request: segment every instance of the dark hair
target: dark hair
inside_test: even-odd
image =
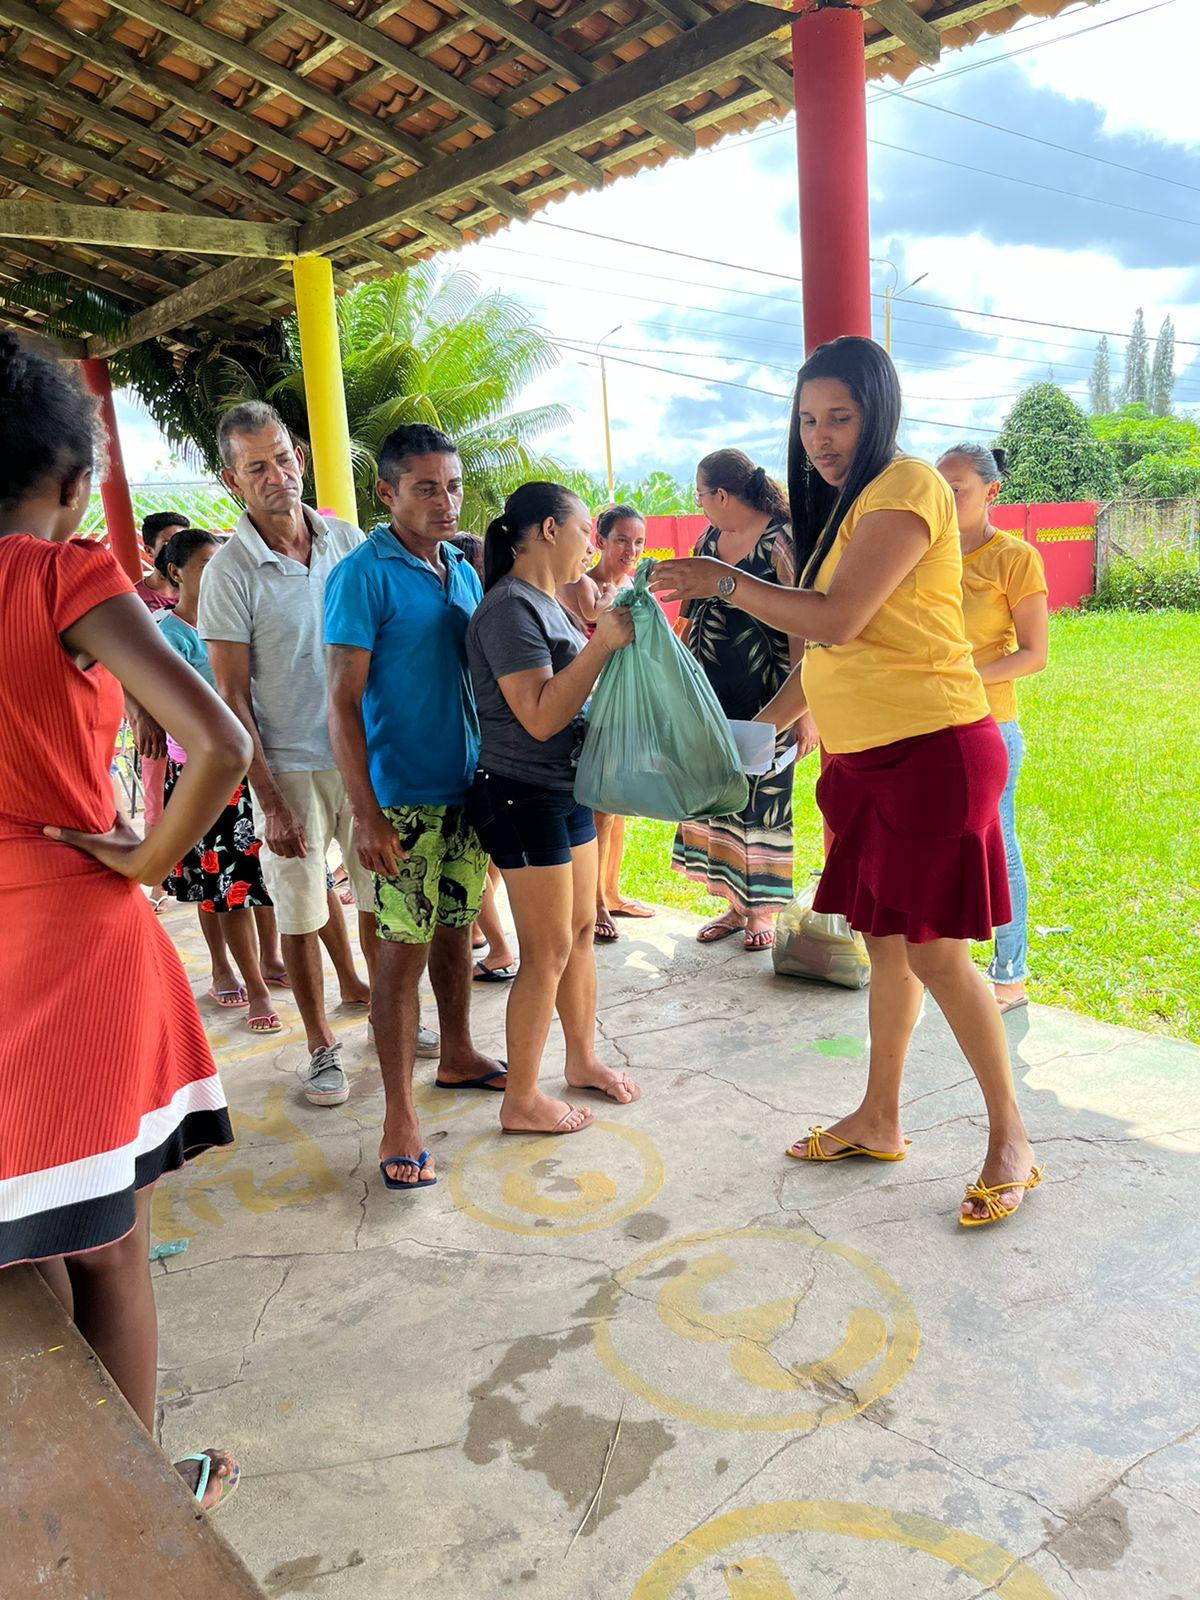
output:
[[[231,444],[235,437],[259,432],[272,425],[282,428],[294,446],[295,441],[276,410],[265,401],[255,400],[241,403],[224,412],[219,420],[217,428],[217,444],[219,456],[224,467],[231,468],[235,465],[235,454]]]
[[[797,583],[802,586],[811,584],[833,545],[844,518],[863,489],[894,459],[901,416],[901,393],[898,375],[889,355],[877,342],[860,336],[842,336],[816,349],[799,371],[792,404],[788,452],[788,480],[792,527],[797,553]],[[826,483],[812,466],[801,438],[800,401],[803,385],[817,379],[837,379],[846,385],[862,412],[862,429],[847,481],[840,490]]]
[[[645,524],[645,517],[638,509],[628,504],[617,504],[603,510],[596,519],[595,530],[597,539],[607,539],[618,522],[627,519],[633,519]]]
[[[183,570],[195,552],[204,547],[221,543],[216,536],[209,531],[189,526],[178,531],[160,548],[154,559],[154,566],[171,583],[170,566]]]
[[[463,532],[454,536],[449,542],[465,556],[476,571],[481,573],[483,564],[484,546],[483,540],[477,535],[467,532]]]
[[[168,512],[149,513],[141,522],[141,537],[148,552],[156,540],[169,528],[183,529],[191,526],[189,517],[181,512]]]
[[[510,572],[530,530],[541,527],[549,518],[564,522],[581,502],[575,493],[561,485],[544,481],[534,481],[522,485],[507,498],[503,513],[489,524],[484,539],[484,590],[488,590]]]
[[[63,478],[95,467],[98,439],[97,408],[73,369],[28,347],[12,332],[0,330],[0,505],[13,506],[51,474]]]
[[[404,424],[392,431],[384,441],[378,454],[377,471],[379,478],[391,485],[396,484],[411,458],[431,454],[458,455],[457,447],[445,432],[425,424]]]
[[[710,491],[721,489],[760,512],[781,519],[788,516],[787,501],[782,489],[766,472],[764,468],[755,465],[749,456],[737,449],[722,449],[711,453],[700,461],[697,471]]]
[[[938,466],[953,457],[962,457],[968,462],[986,484],[1003,481],[1007,464],[1007,451],[998,446],[989,446],[976,442],[964,442],[943,453],[939,459]]]

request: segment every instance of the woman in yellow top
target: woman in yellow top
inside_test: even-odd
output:
[[[957,445],[937,464],[955,496],[963,564],[963,602],[967,636],[991,708],[1008,752],[1008,776],[1000,807],[1012,912],[1011,921],[995,929],[995,945],[988,973],[1001,1012],[1027,1006],[1027,882],[1015,826],[1015,793],[1025,748],[1017,714],[1015,679],[1043,671],[1047,661],[1048,639],[1047,586],[1041,556],[1033,546],[992,526],[989,513],[1000,492],[1005,462],[1004,451],[970,443]]]
[[[968,943],[1010,919],[1007,876],[998,812],[1007,770],[1006,754],[965,635],[961,595],[962,565],[953,499],[945,480],[928,464],[895,453],[902,405],[898,377],[888,355],[871,340],[846,336],[816,350],[799,372],[789,437],[789,494],[801,585],[796,591],[761,582],[709,558],[663,563],[654,585],[669,598],[717,597],[806,642],[804,660],[759,718],[782,729],[810,709],[828,759],[816,793],[833,838],[815,901],[817,910],[842,914],[865,936],[871,960],[869,1077],[861,1106],[827,1130],[815,1128],[788,1152],[799,1160],[828,1161],[858,1155],[898,1161],[907,1151],[900,1123],[900,1084],[906,1051],[927,986],[946,1017],[982,1088],[989,1120],[989,1143],[979,1181],[968,1189],[958,1220],[969,1227],[1009,1217],[1041,1177],[1017,1107],[1004,1029],[996,1005],[971,960]]]

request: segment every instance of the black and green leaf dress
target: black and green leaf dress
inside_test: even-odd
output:
[[[674,841],[672,863],[677,870],[741,912],[785,906],[793,899],[793,768],[789,765],[779,774],[750,779],[750,799],[745,811],[735,816],[681,824]],[[688,646],[706,674],[727,717],[750,721],[777,692],[791,672],[788,637],[716,599],[692,601],[685,609],[689,622]],[[795,584],[794,544],[788,523],[779,519],[771,523],[738,569],[752,576],[790,588]],[[696,544],[694,555],[718,557],[719,532],[710,527]],[[791,735],[784,735],[780,748],[786,748]]]

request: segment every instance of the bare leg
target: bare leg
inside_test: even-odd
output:
[[[597,1089],[622,1105],[636,1099],[639,1092],[627,1074],[600,1064],[595,1049],[597,983],[595,962],[593,908],[596,898],[597,846],[590,843],[572,850],[572,945],[567,965],[558,983],[556,1005],[566,1040],[565,1079],[571,1089]]]
[[[642,902],[628,898],[622,893],[619,882],[625,842],[626,817],[615,816],[609,819],[610,829],[606,848],[601,852],[600,875],[600,898],[612,914],[638,919],[651,918],[655,915],[654,910]]]
[[[137,1194],[134,1229],[122,1239],[97,1250],[65,1258],[73,1293],[75,1323],[147,1430],[153,1429],[157,1381],[157,1318],[148,1259],[151,1188]]]
[[[498,914],[496,899],[496,890],[500,882],[500,871],[489,862],[488,879],[476,927],[489,946],[488,954],[483,959],[485,968],[494,971],[514,964],[516,958],[509,944]]]
[[[135,1195],[135,1221],[130,1235],[92,1252],[37,1263],[39,1271],[147,1430],[152,1432],[157,1385],[157,1318],[148,1260],[151,1187]],[[234,1469],[233,1460],[226,1453],[212,1449],[213,1467],[203,1506],[208,1510],[220,1496],[222,1482]],[[199,1480],[198,1463],[184,1463],[178,1468],[193,1491]],[[5,1278],[0,1273],[0,1296]]]
[[[385,1095],[385,1115],[378,1159],[402,1156],[418,1161],[422,1152],[419,1121],[412,1097],[412,1081],[420,1013],[418,986],[428,958],[430,947],[380,939],[373,1019]],[[421,1174],[414,1167],[389,1166],[387,1176],[405,1183],[415,1183],[419,1177],[431,1178],[436,1176],[432,1159]]]
[[[69,1317],[73,1318],[73,1292],[64,1257],[47,1258],[36,1263],[38,1271]]]
[[[857,1109],[828,1128],[830,1138],[821,1142],[824,1153],[834,1155],[844,1142],[883,1152],[897,1152],[905,1148],[900,1121],[900,1090],[905,1057],[925,991],[909,967],[906,943],[900,936],[881,938],[866,936],[871,965],[871,981],[868,995],[870,1044],[868,1078],[864,1097]],[[804,1136],[792,1148],[803,1157],[808,1145]]]
[[[267,983],[279,986],[286,984],[286,979],[277,921],[273,906],[254,908],[254,916],[259,946],[259,964]]]
[[[499,1068],[498,1062],[481,1054],[475,1047],[471,1036],[469,1017],[471,976],[470,928],[452,929],[438,926],[435,930],[429,952],[429,973],[438,1009],[441,1038],[441,1051],[438,1080],[445,1083],[475,1079]]]
[[[509,994],[506,1018],[508,1082],[499,1114],[503,1128],[537,1131],[575,1131],[590,1121],[590,1114],[544,1094],[538,1087],[539,1071],[560,982],[569,962],[573,947],[574,907],[573,866],[502,870],[521,950],[521,964]],[[588,911],[594,904],[594,885]]]
[[[211,987],[218,993],[227,994],[241,987],[232,967],[220,915],[197,908],[200,928],[209,952],[212,977]]]
[[[615,942],[620,937],[612,917],[610,902],[606,899],[605,888],[606,879],[605,872],[615,818],[602,812],[595,812],[594,816],[597,838],[597,848],[598,858],[594,938],[596,942],[607,943]]]
[[[703,944],[714,943],[747,927],[747,912],[731,901],[729,909],[726,913],[702,926],[697,935],[697,941]]]
[[[258,947],[252,912],[244,908],[236,908],[224,914],[226,942],[241,974],[243,985],[249,997],[249,1014],[251,1018],[262,1018],[273,1010],[267,985],[259,964]]]
[[[926,985],[945,1016],[981,1088],[989,1121],[989,1139],[981,1176],[985,1186],[1026,1180],[1034,1164],[1034,1155],[1017,1106],[1007,1042],[1001,1017],[985,980],[972,963],[967,941],[941,939],[907,947],[908,964]],[[1011,1189],[998,1194],[999,1203],[1011,1211],[1023,1201],[1025,1190]],[[985,1216],[987,1211],[981,1202],[963,1201],[962,1212],[969,1216]]]
[[[373,991],[378,959],[378,944],[376,918],[373,910],[365,912],[360,910],[357,914],[360,945],[367,968],[368,976],[368,988]]]
[[[329,889],[327,893],[328,909],[327,921],[319,933],[319,938],[329,955],[337,976],[342,1004],[367,1005],[370,1001],[370,989],[357,974],[346,928],[343,909],[336,893]]]
[[[282,936],[283,955],[294,998],[304,1026],[310,1054],[322,1046],[333,1046],[335,1039],[327,1019],[324,989],[324,974],[320,941],[317,933],[299,935],[286,934]]]

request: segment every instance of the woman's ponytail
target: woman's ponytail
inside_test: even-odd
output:
[[[518,539],[514,536],[506,515],[501,514],[486,527],[484,539],[484,574],[483,583],[485,592],[489,590],[513,569]]]

